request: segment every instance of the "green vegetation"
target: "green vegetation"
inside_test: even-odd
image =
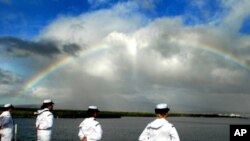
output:
[[[105,111],[101,111],[98,116],[100,118],[112,118],[131,117],[154,117],[155,115],[154,113],[138,112],[117,112]],[[55,110],[53,111],[55,119],[56,118],[82,118],[86,117],[86,111],[76,110]],[[238,118],[242,118],[242,117],[238,115],[236,116],[232,116],[232,114],[200,114],[182,113],[170,113],[169,116],[172,117],[223,117]],[[12,114],[14,118],[34,118],[36,117],[35,112],[37,112],[37,109],[31,108],[15,108]],[[2,112],[4,108],[0,108],[0,112]]]
[[[155,116],[154,115],[153,113],[145,113],[127,112],[117,112],[105,111],[101,111],[98,116],[100,118],[120,118],[126,116],[143,117]],[[82,118],[86,117],[86,111],[78,110],[54,110],[53,113],[55,118]],[[31,108],[15,108],[12,113],[12,116],[16,118],[34,118],[36,117],[35,112],[37,112],[37,109]],[[3,108],[0,108],[0,112],[4,111],[3,110]]]

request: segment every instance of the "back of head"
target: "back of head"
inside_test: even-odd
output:
[[[98,108],[96,107],[98,106],[89,106],[87,112],[87,117],[93,117],[95,114],[100,112]]]
[[[5,112],[6,111],[10,109],[13,109],[15,107],[11,104],[5,104],[4,107]]]
[[[155,109],[155,113],[158,114],[164,114],[168,113],[169,109],[170,110],[167,104],[165,103],[160,103],[162,104],[157,104]]]
[[[54,105],[54,102],[50,99],[46,99],[45,101],[44,99],[42,106],[41,104],[41,109],[48,108],[48,106],[53,105]]]

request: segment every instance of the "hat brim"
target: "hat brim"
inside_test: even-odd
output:
[[[7,109],[14,108],[14,106],[12,104],[11,106],[5,107],[3,108]]]
[[[47,103],[42,103],[45,104],[54,104],[54,102],[49,102]]]
[[[169,108],[157,109],[156,107],[155,112],[156,113],[168,113],[170,109]]]
[[[99,113],[101,111],[98,109],[88,109],[87,112],[94,112]]]

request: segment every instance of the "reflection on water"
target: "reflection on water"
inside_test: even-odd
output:
[[[180,137],[182,141],[229,141],[229,124],[250,124],[250,119],[222,118],[204,118],[182,117],[170,117],[168,120],[173,123],[176,127],[178,131]],[[153,118],[131,117],[126,117],[119,119],[98,119],[102,125],[103,130],[104,132],[102,141],[137,141],[140,134],[147,124],[149,122],[153,120]],[[55,123],[53,133],[53,141],[79,141],[78,135],[78,126],[83,119],[55,119]],[[15,121],[18,125],[17,141],[36,141],[35,119],[15,119]]]

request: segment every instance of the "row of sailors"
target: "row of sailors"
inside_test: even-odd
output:
[[[169,123],[166,119],[168,115],[169,107],[165,102],[161,104],[157,104],[155,110],[156,116],[157,116],[155,120],[148,124],[139,137],[139,141],[180,141],[177,131],[173,124]],[[88,118],[86,118],[81,122],[79,126],[79,130],[78,134],[80,141],[97,141],[101,140],[103,131],[100,123],[96,119],[98,113],[100,112],[97,106],[89,106],[87,112]],[[46,99],[48,100],[44,100],[40,110],[38,110],[37,115],[36,123],[37,135],[37,141],[51,141],[52,130],[53,126],[53,121],[54,117],[51,111],[53,110],[54,102],[50,99]],[[11,141],[13,137],[13,124],[14,126],[13,120],[11,116],[11,112],[14,108],[12,104],[4,104],[5,111],[0,115],[0,141]]]

